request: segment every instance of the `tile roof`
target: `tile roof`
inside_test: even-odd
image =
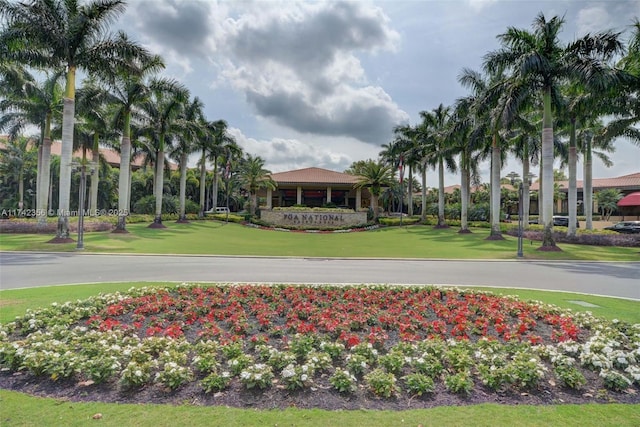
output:
[[[620,189],[631,188],[640,188],[640,172],[613,178],[595,178],[591,181],[594,189],[601,188],[616,188]],[[568,181],[556,181],[561,190],[565,190],[568,189]],[[531,190],[539,190],[539,182],[534,182],[531,186]],[[577,189],[583,189],[583,180],[577,180]]]
[[[117,151],[109,148],[101,147],[98,149],[106,161],[112,166],[119,167],[120,163],[120,156]],[[61,141],[52,141],[51,150],[51,155],[61,155]],[[132,160],[132,164],[135,168],[139,168],[143,166],[143,160],[141,156],[139,156]],[[77,150],[73,153],[73,157],[82,157],[82,150]],[[178,170],[178,165],[173,162],[169,162],[171,170]],[[87,150],[87,158],[92,159],[91,151]]]
[[[271,178],[278,184],[307,184],[311,183],[318,184],[353,184],[357,183],[358,177],[348,174],[315,167],[311,167],[302,169],[271,174]]]

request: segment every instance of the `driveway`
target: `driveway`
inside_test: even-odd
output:
[[[120,255],[78,253],[36,253],[0,252],[0,288],[7,289],[52,285],[103,282],[150,281],[303,283],[374,283],[429,284],[476,286],[511,287],[576,292],[636,299],[640,300],[640,263],[529,261],[479,261],[297,258],[202,256]]]

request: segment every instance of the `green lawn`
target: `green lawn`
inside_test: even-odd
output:
[[[106,232],[85,233],[84,242],[85,250],[90,252],[181,254],[251,255],[262,256],[347,257],[416,258],[473,259],[516,259],[517,238],[507,236],[503,241],[487,241],[488,229],[475,229],[472,234],[458,234],[455,227],[448,229],[435,229],[430,226],[389,227],[371,231],[354,233],[304,233],[261,230],[236,224],[210,221],[180,224],[170,221],[164,221],[168,228],[159,230],[147,228],[147,224],[133,224],[128,226],[130,233],[125,235]],[[586,246],[565,244],[559,245],[563,251],[551,253],[536,251],[541,243],[524,240],[524,255],[526,259],[554,260],[558,259],[612,261],[640,261],[640,251],[636,248]],[[49,244],[52,235],[0,234],[0,250],[74,251],[77,244]]]
[[[44,399],[2,390],[0,394],[0,425],[13,426],[85,425],[96,422],[102,425],[173,426],[178,419],[182,425],[276,425],[321,426],[331,425],[360,426],[434,425],[521,426],[571,425],[590,426],[640,426],[640,405],[582,405],[516,406],[484,405],[389,412],[363,411],[341,411],[331,412],[316,410],[257,411],[226,408],[192,406],[188,401],[182,406],[105,404],[99,403],[78,403],[62,400]],[[147,228],[147,224],[129,224],[130,234],[85,233],[85,249],[90,252],[243,255],[327,257],[383,257],[474,259],[515,259],[516,239],[508,236],[504,241],[486,241],[487,229],[476,229],[473,234],[459,235],[456,228],[440,230],[427,226],[394,227],[359,233],[330,234],[265,231],[233,224],[206,221],[182,224],[166,221],[167,229],[157,230]],[[0,291],[0,322],[9,321],[29,308],[41,307],[51,303],[84,298],[102,292],[124,291],[133,285],[140,286],[154,283],[108,283],[99,284]],[[575,310],[588,310],[599,316],[640,323],[640,302],[575,294],[522,290],[498,289],[494,291],[550,303]],[[525,241],[524,250],[526,259],[554,259],[640,261],[639,248],[596,247],[561,244],[562,253],[543,253],[536,250],[541,243]],[[47,244],[52,235],[16,235],[0,234],[0,250],[74,251],[76,244],[58,245]],[[571,301],[585,301],[598,306],[588,309]],[[91,419],[95,413],[103,414],[100,420]]]
[[[242,426],[265,425],[325,426],[329,425],[354,426],[442,426],[463,426],[467,425],[488,426],[626,426],[640,426],[640,405],[607,404],[528,406],[507,406],[492,404],[458,407],[440,407],[429,409],[398,411],[332,411],[295,409],[262,411],[215,407],[200,407],[192,402],[185,402],[182,406],[80,403],[67,400],[38,398],[20,393],[0,390],[0,426],[80,426],[96,423],[107,426],[172,426],[176,425],[207,426]],[[9,321],[29,308],[43,307],[52,303],[85,298],[103,292],[125,291],[133,286],[171,285],[166,283],[139,282],[135,283],[108,283],[0,291],[0,322]],[[609,319],[616,318],[631,322],[640,322],[640,302],[587,295],[513,289],[497,289],[493,291],[554,304],[579,311],[587,309],[570,301],[586,301],[600,307],[589,309],[596,314]],[[92,419],[95,414],[101,414],[101,420]]]

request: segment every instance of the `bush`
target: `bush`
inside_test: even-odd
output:
[[[133,209],[133,213],[144,214],[155,214],[155,196],[151,195],[144,197],[140,199],[134,204]],[[179,212],[179,203],[178,199],[174,196],[163,196],[162,201],[162,213],[175,214]]]

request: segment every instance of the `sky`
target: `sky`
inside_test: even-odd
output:
[[[627,35],[635,17],[640,18],[640,2],[621,0],[608,1],[448,0],[325,1],[303,2],[295,1],[129,0],[126,11],[115,26],[126,31],[130,37],[164,58],[166,65],[163,76],[177,79],[203,101],[206,118],[211,121],[221,119],[228,123],[229,132],[246,152],[261,156],[272,173],[315,166],[342,172],[357,160],[376,159],[384,144],[393,141],[393,127],[402,124],[417,125],[420,111],[436,109],[440,103],[449,106],[470,93],[457,82],[463,68],[481,70],[484,55],[500,46],[496,37],[512,26],[529,30],[535,17],[541,12],[549,19],[556,15],[566,18],[561,37],[566,43],[588,33],[611,29]],[[594,178],[615,177],[640,171],[640,147],[619,139],[612,157],[615,166],[607,168],[598,160],[594,161]],[[521,163],[510,158],[501,175],[521,171]],[[459,174],[446,173],[445,185],[459,184]],[[428,186],[437,186],[437,171],[428,171]],[[489,166],[488,162],[481,167],[483,181],[488,182]],[[582,178],[582,163],[578,167],[578,179]]]

